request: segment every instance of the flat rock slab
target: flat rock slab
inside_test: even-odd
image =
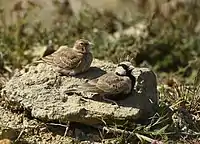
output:
[[[98,124],[102,124],[106,122],[107,124],[118,123],[122,123],[128,120],[128,121],[132,122],[136,120],[150,116],[154,113],[153,108],[157,103],[157,88],[156,77],[154,73],[150,70],[146,68],[135,68],[131,74],[136,77],[136,83],[133,91],[131,95],[126,99],[118,102],[120,106],[114,105],[110,103],[95,101],[95,100],[86,98],[79,94],[68,95],[64,92],[70,88],[78,87],[77,86],[91,79],[93,79],[115,69],[116,65],[105,61],[93,60],[92,66],[88,72],[79,75],[75,77],[60,76],[51,66],[43,63],[36,65],[32,65],[26,66],[23,70],[17,71],[10,81],[6,83],[5,87],[2,91],[2,95],[10,105],[16,108],[22,108],[30,112],[33,117],[38,118],[44,121],[58,121],[63,123],[67,123],[69,121],[78,122],[91,125]]]
[[[75,131],[75,136],[77,136],[77,140],[73,138],[68,136],[64,136],[65,129],[66,128],[61,126],[57,125],[54,126],[40,122],[34,119],[31,120],[27,118],[24,114],[20,114],[14,113],[9,110],[4,108],[0,105],[0,140],[5,139],[10,139],[13,143],[24,144],[73,144],[77,141],[81,144],[88,144],[94,141],[97,141],[96,144],[101,144],[99,141],[98,143],[99,139],[100,139],[95,131],[92,131],[93,136],[90,135],[83,130],[81,128],[81,130],[76,128]],[[78,132],[80,132],[80,130],[85,137],[81,139]],[[2,143],[0,142],[0,144],[5,144],[3,143]]]

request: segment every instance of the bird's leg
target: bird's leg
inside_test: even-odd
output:
[[[71,76],[75,76],[77,73],[73,70],[71,70],[68,75]]]
[[[118,105],[116,101],[109,99],[104,96],[102,96],[103,100],[107,101],[108,102],[112,103],[116,105]]]
[[[65,70],[59,67],[54,67],[55,71],[58,72],[62,77],[62,75],[66,75],[67,74],[66,71],[63,71]]]

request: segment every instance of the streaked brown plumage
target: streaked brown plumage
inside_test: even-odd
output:
[[[130,94],[133,86],[133,82],[129,75],[131,72],[133,68],[133,67],[130,62],[128,63],[123,63],[119,64],[115,71],[116,72],[110,72],[103,75],[98,78],[92,80],[78,87],[77,89],[71,90],[71,92],[76,91],[91,92],[95,94],[98,94],[100,99],[103,98],[101,99],[108,101],[116,103],[112,100],[116,100],[123,99],[127,96],[124,96]],[[70,90],[69,91],[70,93]]]
[[[56,67],[58,71],[59,72],[64,75],[69,75],[73,76],[86,71],[89,69],[93,59],[92,53],[90,51],[91,44],[88,40],[80,39],[76,41],[73,47],[74,48],[69,48],[66,46],[62,46],[56,51],[50,55],[43,57],[42,60],[47,63]]]

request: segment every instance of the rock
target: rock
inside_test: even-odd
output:
[[[118,102],[120,107],[113,105],[110,103],[101,102],[97,101],[84,97],[80,94],[75,94],[69,95],[65,94],[65,91],[70,88],[74,88],[90,79],[98,77],[106,72],[114,70],[116,65],[104,61],[94,60],[92,66],[88,72],[79,75],[75,77],[71,77],[61,76],[52,68],[52,66],[41,63],[35,66],[31,65],[27,66],[21,71],[17,71],[10,81],[6,83],[5,87],[2,91],[2,95],[5,99],[10,105],[12,107],[22,108],[30,112],[33,117],[40,119],[44,121],[58,121],[64,123],[68,121],[78,122],[90,125],[107,123],[108,124],[118,123],[122,123],[128,120],[132,123],[136,120],[146,118],[154,113],[153,106],[157,104],[157,90],[156,77],[154,73],[150,70],[146,68],[135,68],[132,73],[136,80],[136,84],[134,88],[133,93],[127,99]]]
[[[66,136],[65,138],[63,135],[65,130],[64,128],[64,132],[61,128],[62,127],[54,126],[55,130],[51,131],[50,126],[39,121],[35,119],[30,119],[23,114],[15,113],[12,112],[4,107],[0,106],[0,140],[1,144],[2,144],[6,142],[17,143],[48,143],[52,144],[57,143],[72,143],[72,138]],[[2,101],[0,99],[0,105]]]
[[[149,116],[153,115],[155,110],[154,109],[155,107],[158,103],[157,85],[156,75],[155,75],[153,71],[152,71],[147,68],[137,68],[132,71],[132,75],[136,78],[136,83],[132,92],[132,96],[129,97],[120,103],[126,106],[138,108],[139,109],[144,111],[142,112],[146,114],[145,115]]]

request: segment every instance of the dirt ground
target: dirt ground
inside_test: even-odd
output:
[[[12,141],[12,143],[21,144],[48,144],[59,144],[63,143],[67,144],[74,143],[83,143],[81,144],[94,143],[91,141],[100,141],[99,133],[95,130],[86,126],[81,125],[77,124],[71,124],[70,127],[74,127],[69,129],[68,130],[67,134],[66,131],[68,127],[66,125],[50,123],[44,123],[32,118],[28,113],[22,112],[12,111],[6,108],[7,107],[4,100],[0,100],[0,116],[1,114],[0,121],[0,139],[8,139]],[[90,133],[87,132],[90,131]],[[99,142],[94,142],[97,143]]]
[[[61,134],[53,132],[43,123],[40,122],[34,119],[28,119],[25,115],[27,114],[19,113],[14,113],[6,109],[1,106],[0,109],[0,116],[1,114],[0,121],[0,139],[8,138],[9,139],[16,143],[43,143],[41,144],[50,143],[73,143],[73,139],[71,139],[67,137],[63,137]]]

